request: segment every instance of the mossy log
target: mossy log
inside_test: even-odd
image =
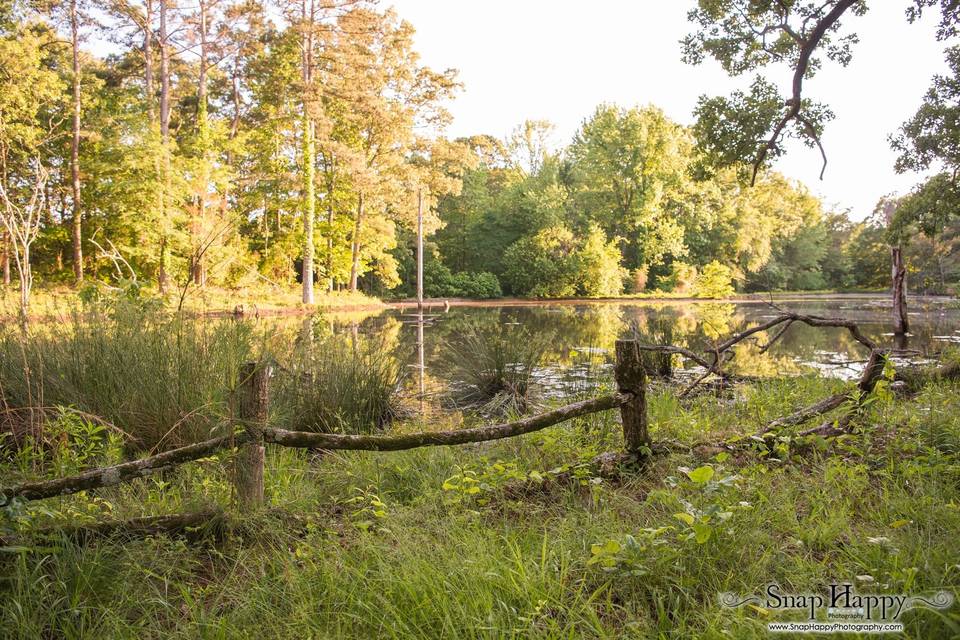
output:
[[[220,538],[225,529],[226,518],[221,510],[209,509],[190,513],[143,517],[126,520],[115,520],[65,527],[49,527],[26,532],[22,534],[0,538],[0,544],[6,546],[25,545],[38,538],[49,537],[64,538],[78,544],[84,544],[93,540],[112,537],[141,538],[159,534],[174,535],[183,535],[192,540],[208,537]]]
[[[465,429],[384,436],[354,435],[303,432],[269,428],[264,430],[264,441],[282,446],[334,450],[396,451],[429,446],[447,446],[481,442],[508,438],[535,432],[571,419],[597,412],[617,408],[633,399],[632,394],[618,393],[571,404],[537,415],[502,424]]]
[[[28,482],[13,486],[0,488],[0,507],[15,499],[34,500],[72,494],[87,490],[110,486],[137,479],[180,464],[209,456],[220,450],[247,442],[251,436],[245,433],[240,433],[233,436],[223,436],[172,450],[153,456],[106,467],[93,469],[75,476],[43,481]]]

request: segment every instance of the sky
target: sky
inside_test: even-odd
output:
[[[679,123],[692,124],[695,105],[700,94],[719,95],[749,85],[749,78],[731,78],[712,60],[696,67],[683,64],[679,40],[691,30],[685,14],[696,3],[690,0],[485,0],[393,0],[392,7],[417,29],[416,46],[424,63],[436,69],[457,68],[465,89],[448,107],[455,118],[447,134],[455,136],[485,133],[503,137],[525,119],[546,119],[556,124],[556,145],[565,145],[600,102],[625,106],[654,104]],[[911,26],[903,16],[908,0],[874,0],[866,16],[846,18],[846,25],[861,36],[850,65],[845,68],[830,63],[804,85],[804,96],[827,103],[836,114],[822,138],[829,160],[823,181],[819,180],[821,160],[818,152],[796,144],[774,168],[803,182],[831,208],[848,209],[855,220],[868,216],[881,196],[909,191],[923,176],[896,174],[887,137],[917,110],[934,74],[944,72],[943,45],[935,40],[936,10]],[[766,74],[787,93],[792,73],[782,66]]]

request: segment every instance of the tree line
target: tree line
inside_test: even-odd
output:
[[[414,289],[416,220],[420,214],[427,240],[424,281],[427,295],[493,297],[505,294],[542,297],[601,296],[656,290],[714,296],[743,291],[872,287],[889,285],[889,245],[924,230],[923,240],[903,244],[916,278],[931,290],[944,290],[956,277],[955,226],[944,212],[943,194],[952,195],[952,180],[911,197],[895,217],[882,205],[866,222],[852,222],[847,212],[828,211],[804,186],[768,169],[781,148],[773,144],[757,163],[730,134],[734,106],[754,107],[764,95],[702,100],[694,127],[681,126],[655,107],[598,106],[567,145],[557,149],[546,121],[526,121],[504,140],[488,135],[448,139],[449,102],[461,88],[455,70],[434,70],[421,63],[413,44],[414,28],[394,13],[362,0],[192,0],[0,0],[0,204],[3,208],[2,269],[5,284],[18,274],[25,305],[34,274],[44,282],[81,284],[92,280],[147,284],[183,295],[193,286],[300,285],[305,303],[314,301],[314,289],[362,291],[387,296],[410,295]],[[919,113],[898,136],[904,170],[928,166],[938,149],[914,152],[912,142],[942,125],[929,123],[957,101],[952,78],[939,78]],[[686,55],[692,57],[711,43],[690,41]],[[109,42],[94,52],[85,44]],[[722,19],[707,13],[691,19]]]

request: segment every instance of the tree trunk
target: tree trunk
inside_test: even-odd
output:
[[[894,321],[894,335],[902,335],[908,333],[909,329],[906,300],[906,267],[904,262],[902,245],[891,246],[893,307]]]
[[[4,232],[2,240],[2,256],[0,256],[0,261],[2,261],[2,271],[3,285],[8,287],[11,283],[10,245],[10,238],[8,233]]]
[[[149,119],[152,125],[155,119],[154,98],[153,73],[152,38],[153,6],[153,0],[145,0],[145,15],[143,51],[145,68],[144,72],[145,92],[145,98]]]
[[[167,265],[169,261],[169,250],[166,226],[166,198],[168,186],[169,162],[169,118],[170,114],[169,101],[170,86],[169,63],[169,47],[167,27],[167,0],[159,0],[159,43],[161,55],[160,66],[160,82],[161,86],[160,101],[161,169],[159,208],[161,231],[160,262],[158,273],[158,285],[161,293],[166,293],[169,285],[169,277]]]
[[[357,291],[360,251],[360,235],[364,210],[364,199],[362,191],[358,197],[358,203],[353,235],[351,259],[350,291],[355,293]]]
[[[302,98],[303,156],[304,170],[302,191],[304,200],[303,215],[304,240],[302,270],[302,303],[307,304],[314,304],[314,263],[315,179],[315,160],[314,125],[309,108],[311,97],[309,93],[312,81],[312,30],[314,15],[314,7],[313,3],[303,0],[302,9],[304,24],[302,36],[302,70],[303,94]]]
[[[327,193],[326,197],[327,211],[327,227],[326,250],[325,263],[327,282],[327,292],[332,293],[335,288],[335,284],[333,272],[333,252],[334,248],[333,233],[334,216],[333,199],[333,194],[335,186],[335,181],[334,174],[335,168],[330,166],[327,172]]]
[[[200,52],[197,95],[198,101],[197,116],[201,158],[201,180],[198,195],[196,217],[192,226],[193,244],[195,251],[192,277],[196,286],[204,286],[206,273],[201,248],[204,221],[206,212],[210,167],[207,102],[208,40],[207,0],[200,0],[199,5],[200,37]]]
[[[71,160],[72,216],[73,270],[75,279],[78,284],[83,280],[82,222],[79,162],[80,127],[81,117],[81,71],[79,53],[79,42],[77,8],[77,0],[71,0],[70,7],[70,12],[73,76],[73,110]]]
[[[169,71],[170,49],[168,40],[167,21],[167,6],[168,0],[159,0],[159,43],[161,55],[160,66],[160,131],[163,144],[166,145],[169,138],[170,100],[170,76]]]
[[[314,252],[315,187],[314,182],[315,148],[313,138],[313,123],[305,109],[303,120],[304,136],[304,149],[303,153],[304,169],[303,187],[304,199],[303,223],[304,237],[302,274],[302,303],[307,304],[314,304]]]
[[[422,313],[423,303],[423,202],[423,198],[422,187],[417,192],[418,207],[417,212],[417,229],[416,252],[416,290],[418,310]]]

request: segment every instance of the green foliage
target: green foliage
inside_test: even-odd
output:
[[[621,265],[622,259],[616,238],[608,241],[598,225],[592,224],[582,242],[578,242],[573,233],[565,226],[549,227],[542,230],[535,236],[520,239],[508,248],[504,255],[504,260],[507,264],[504,280],[510,291],[516,295],[550,298],[584,295],[588,297],[600,297],[615,296],[622,293],[626,271]]]
[[[689,177],[686,171],[690,162],[692,142],[686,130],[667,118],[662,111],[654,107],[624,109],[609,105],[602,105],[586,120],[566,152],[571,165],[569,171],[573,201],[581,216],[598,224],[607,235],[625,238],[626,267],[631,268],[659,263],[666,254],[682,254],[681,203]]]
[[[321,331],[313,325],[320,322],[320,317],[307,320],[295,346],[284,360],[285,373],[276,380],[274,397],[275,417],[296,430],[330,433],[368,433],[380,430],[390,423],[400,411],[397,394],[403,372],[401,362],[379,338],[363,337],[356,344],[343,335],[313,335]]]
[[[706,298],[728,298],[735,293],[732,270],[716,261],[713,261],[702,268],[696,279],[694,290],[695,297]]]
[[[503,260],[507,264],[503,279],[513,294],[535,297],[571,297],[576,295],[580,275],[577,244],[572,232],[566,226],[547,227],[534,236],[520,239],[509,247],[503,255]]]
[[[628,271],[621,266],[621,256],[618,239],[614,238],[607,242],[604,234],[598,225],[593,224],[590,229],[579,252],[580,268],[582,276],[582,292],[588,297],[609,297],[621,295],[623,288],[623,283]]]
[[[462,327],[456,339],[448,341],[442,353],[441,366],[454,383],[451,398],[458,406],[479,407],[486,413],[524,412],[535,398],[536,369],[544,362],[551,336],[545,332],[533,333],[524,327],[512,324],[474,322]]]
[[[424,263],[424,295],[433,298],[461,298],[484,299],[497,298],[502,296],[499,280],[494,274],[487,272],[472,273],[468,272],[459,272],[454,275],[444,263],[434,260],[429,260]]]
[[[950,75],[935,75],[922,104],[915,115],[904,123],[899,132],[890,138],[892,148],[899,153],[895,167],[900,172],[928,170],[932,166],[951,168],[960,166],[960,149],[955,142],[960,124],[960,47],[954,46],[946,49],[945,54]]]

